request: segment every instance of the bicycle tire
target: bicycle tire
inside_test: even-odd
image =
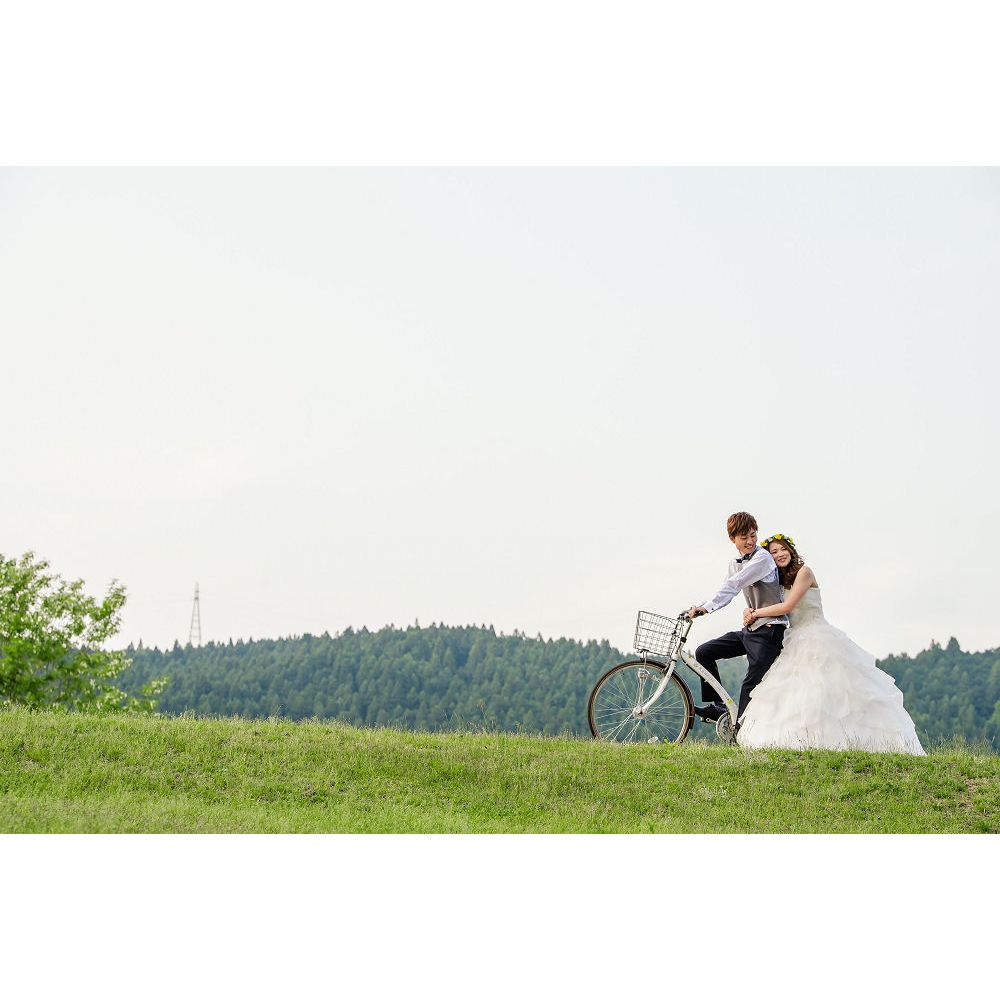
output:
[[[637,720],[632,713],[641,681],[645,687],[646,696],[650,695],[668,668],[664,664],[649,660],[632,660],[617,665],[606,672],[593,687],[588,704],[588,720],[592,734],[597,739],[620,743],[660,742],[678,744],[684,740],[694,720],[694,704],[689,688],[676,672],[672,674],[667,687],[647,716]],[[642,677],[638,672],[643,669],[652,673],[653,677]]]

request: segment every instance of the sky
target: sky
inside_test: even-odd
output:
[[[8,559],[30,549],[96,595],[117,578],[130,594],[118,642],[165,646],[188,639],[195,582],[200,586],[203,641],[284,636],[390,624],[492,624],[499,631],[607,640],[628,651],[637,609],[671,613],[712,595],[730,559],[725,518],[738,509],[755,513],[763,533],[791,533],[819,581],[828,618],[878,657],[956,638],[966,650],[1000,647],[992,553],[998,506],[996,378],[1000,365],[1000,171],[984,169],[404,168],[364,169],[108,169],[0,170],[0,318],[5,358],[0,550]],[[694,641],[739,625],[737,602],[695,626]]]

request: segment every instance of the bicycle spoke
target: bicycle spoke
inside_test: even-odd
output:
[[[614,728],[608,728],[607,739],[617,739],[618,735],[632,720],[632,714],[622,716],[621,721],[615,726],[612,720],[608,725]]]
[[[628,723],[633,716],[629,715],[624,718],[608,735],[608,738],[614,739],[617,735]]]

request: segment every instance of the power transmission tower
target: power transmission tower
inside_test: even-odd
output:
[[[193,646],[200,646],[201,638],[200,606],[198,582],[196,583],[193,602],[193,606],[189,637],[189,644]]]

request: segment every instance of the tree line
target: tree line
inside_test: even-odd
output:
[[[913,718],[921,740],[932,744],[958,736],[970,742],[986,741],[1000,751],[1000,648],[978,652],[964,652],[953,636],[945,646],[932,642],[929,648],[912,657],[904,653],[887,657],[878,663],[881,668],[892,675],[904,696],[904,703]]]
[[[340,634],[208,644],[198,648],[176,644],[169,652],[139,647],[126,651],[133,664],[118,678],[125,690],[138,690],[152,678],[168,674],[170,679],[159,699],[160,711],[267,717],[335,719],[356,725],[389,726],[437,731],[481,727],[548,734],[583,733],[589,688],[604,669],[622,658],[608,642],[530,639],[522,633],[498,634],[492,626],[436,626],[347,630]]]
[[[481,727],[555,735],[589,735],[585,712],[591,687],[606,668],[632,657],[605,642],[531,638],[520,632],[499,635],[492,626],[433,626],[347,630],[341,634],[208,644],[198,648],[176,644],[171,650],[129,647],[130,667],[117,679],[125,691],[136,692],[163,675],[171,678],[158,698],[161,712],[333,719],[356,725],[389,726],[432,731]],[[878,664],[895,678],[922,741],[929,745],[958,736],[972,742],[988,741],[1000,749],[1000,649],[976,653],[964,652],[954,638],[944,648],[936,643],[914,657],[903,654],[886,658]],[[723,681],[735,691],[746,667],[738,660],[722,664]],[[698,699],[697,678],[681,670]],[[694,737],[708,737],[709,727],[695,726]]]

